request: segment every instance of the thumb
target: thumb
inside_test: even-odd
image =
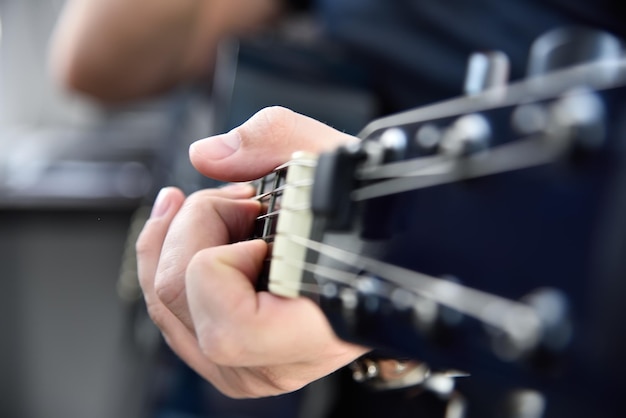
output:
[[[225,181],[248,181],[261,177],[291,158],[291,154],[296,151],[306,151],[318,153],[332,149],[342,144],[357,140],[356,138],[336,130],[320,122],[282,107],[269,107],[258,112],[243,124],[227,133],[200,140],[190,146],[190,160],[198,171],[209,177]]]

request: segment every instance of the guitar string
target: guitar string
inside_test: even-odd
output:
[[[324,277],[330,281],[344,285],[351,289],[359,289],[359,275],[335,268],[307,262],[298,262],[291,259],[286,259],[273,256],[272,261],[279,260],[293,267]],[[317,296],[333,296],[337,295],[337,289],[328,289],[326,284],[296,282],[287,280],[274,284],[279,284],[281,288],[285,288],[300,293],[306,293]],[[379,282],[376,287],[368,286],[368,293],[387,299],[393,299],[393,290],[399,290],[410,293],[414,298],[416,303],[419,295],[410,290],[399,287],[393,288],[390,283]],[[404,306],[409,308],[410,304],[405,301]],[[386,288],[390,292],[385,292],[381,287]]]
[[[420,168],[431,168],[438,163],[449,163],[450,157],[441,156],[435,157],[427,157],[414,160],[397,163],[392,163],[378,167],[374,170],[366,170],[361,172],[363,178],[377,178],[393,174],[399,170],[406,170],[410,168],[415,172]],[[279,195],[286,190],[290,188],[307,187],[314,183],[310,180],[305,180],[276,187],[270,191],[258,194],[251,198],[260,201],[266,200],[269,197]],[[276,168],[273,172],[257,181],[263,186],[268,183],[275,183],[276,179],[282,176],[283,181],[286,172],[285,169],[291,166],[301,164],[301,161],[290,161]],[[280,209],[260,215],[255,219],[258,221],[276,217],[284,210],[295,211],[306,210],[310,210],[310,206],[304,205],[300,207],[284,207]],[[250,239],[262,239],[267,242],[273,240],[277,234],[266,234],[260,237],[254,237]],[[306,164],[309,166],[315,166],[315,164]]]
[[[547,147],[544,139],[540,137],[528,139],[522,143],[507,144],[486,152],[479,153],[466,158],[485,164],[485,156],[490,155],[489,159],[499,161],[483,171],[477,170],[467,166],[468,161],[465,161],[466,168],[452,178],[435,180],[435,184],[422,184],[419,188],[451,181],[456,181],[481,175],[495,174],[501,172],[526,167],[551,161],[561,151],[562,147]],[[366,178],[369,174],[374,178],[398,173],[399,170],[406,171],[406,175],[412,177],[424,175],[424,169],[429,170],[426,174],[431,175],[434,167],[435,172],[449,172],[452,161],[451,157],[442,156],[428,157],[379,166],[377,170],[364,171]],[[278,183],[285,178],[286,168],[296,165],[316,166],[316,161],[307,159],[303,159],[290,161],[278,167],[266,177],[260,179],[261,187],[270,182]],[[252,198],[261,201],[266,200],[269,196],[272,200],[289,188],[310,187],[314,182],[310,179],[274,187],[271,191],[258,194]],[[311,206],[303,205],[299,207],[286,207],[268,212],[257,217],[257,221],[275,218],[284,210],[297,211],[309,210]],[[510,154],[515,153],[518,164],[506,164],[511,162]],[[385,182],[379,183],[373,186],[383,186],[401,179],[395,179]],[[393,190],[385,193],[386,195],[400,192]],[[275,201],[271,201],[270,208],[275,208]],[[265,231],[264,237],[269,235],[269,231]],[[356,191],[354,192],[364,191],[367,187]],[[372,198],[380,195],[362,198]]]
[[[429,120],[439,119],[511,106],[516,106],[531,99],[537,102],[546,99],[557,97],[575,85],[584,86],[589,89],[597,91],[613,87],[618,83],[623,83],[626,66],[626,59],[621,58],[602,60],[578,65],[535,78],[526,79],[509,85],[504,89],[499,88],[489,89],[477,96],[456,98],[439,102],[428,106],[409,110],[372,121],[358,134],[358,138],[366,138],[375,133],[382,130]]]
[[[308,167],[313,168],[317,166],[317,160],[310,158],[296,158],[288,161],[278,166],[265,176],[255,181],[261,184],[267,183],[273,181],[274,177],[277,176],[284,175],[287,169],[291,167],[296,166]]]
[[[271,257],[271,261],[279,260],[284,263],[293,267],[320,275],[339,283],[349,286],[355,287],[358,276],[357,274],[352,273],[331,267],[307,262],[299,262],[291,259],[279,257]],[[296,284],[292,281],[281,281],[281,285],[287,283],[291,285]],[[293,290],[298,290],[300,285],[304,285],[305,283],[300,282],[295,287],[294,285]],[[320,286],[316,285],[310,285],[313,286]]]
[[[313,186],[313,180],[301,180],[303,181],[293,182],[289,184],[284,184],[273,189],[269,191],[258,194],[250,198],[254,200],[262,201],[273,195],[277,195],[282,193],[286,190],[291,188],[308,187]]]
[[[290,240],[312,250],[335,259],[345,264],[366,269],[386,280],[445,306],[448,306],[499,329],[510,331],[505,319],[511,316],[500,313],[514,312],[518,319],[515,324],[522,325],[522,331],[527,338],[538,336],[540,324],[535,312],[527,305],[441,279],[436,278],[366,257],[351,253],[341,249],[300,237],[290,236]],[[422,164],[416,168],[414,160],[408,179],[414,181],[416,176],[422,180],[426,169],[426,175],[435,177],[435,181],[427,181],[417,185],[413,184],[409,185],[397,183],[401,178],[379,183],[373,186],[381,186],[372,190],[372,186],[356,190],[353,194],[354,200],[364,200],[414,189],[523,168],[550,162],[561,152],[562,147],[548,147],[542,139],[528,140],[521,144],[508,144],[489,151],[489,158],[484,159],[487,153],[481,153],[468,157],[461,163],[457,162],[454,166],[463,165],[464,170],[450,175],[449,169],[438,170],[445,174],[433,174],[433,169],[438,164]],[[259,200],[268,196],[274,197],[286,188],[275,188],[271,191],[260,195]],[[260,219],[278,216],[280,209],[261,216]],[[320,266],[302,265],[304,269],[315,270],[320,271]],[[394,167],[408,168],[408,164]],[[511,159],[513,151],[518,155]],[[297,210],[308,209],[303,206]],[[480,163],[483,167],[478,166],[476,159]],[[262,185],[268,183],[264,179]],[[312,184],[308,180],[306,186]],[[381,187],[388,190],[381,191]]]
[[[374,167],[365,167],[359,170],[355,174],[356,180],[369,180],[393,177],[401,177],[426,176],[444,173],[450,171],[454,162],[454,158],[447,156],[430,156],[413,159],[408,161],[396,162]],[[296,165],[312,167],[317,167],[313,160],[293,160],[278,167],[266,176],[256,181],[263,186],[268,183],[275,181],[276,176],[284,175],[286,169],[292,166]],[[306,187],[314,185],[313,180],[301,180],[301,181],[284,184],[266,192],[261,192],[252,198],[252,199],[261,201],[274,195],[279,194],[292,187]]]
[[[381,284],[391,288],[390,284],[382,282],[368,288],[367,293],[389,300],[398,308],[405,310],[411,308],[415,309],[420,320],[420,312],[418,306],[422,306],[425,301],[439,303],[426,295],[421,294],[414,289],[407,289],[400,286],[390,292],[386,292],[380,289]],[[277,283],[281,288],[292,291],[313,296],[332,297],[337,297],[344,299],[344,303],[352,304],[354,308],[358,302],[355,294],[345,294],[334,286],[327,288],[328,283],[318,284],[288,281]],[[283,260],[290,265],[323,277],[330,281],[346,285],[350,289],[358,288],[358,275],[349,274],[341,270],[309,263],[298,263],[292,260]],[[539,336],[539,329],[532,321],[530,327],[522,322],[517,323],[526,327],[519,330],[511,327],[502,322],[486,321],[481,317],[475,318],[480,322],[514,337],[519,345],[529,348],[535,346]],[[406,293],[400,294],[394,292],[398,290]],[[448,306],[456,310],[456,305]],[[516,314],[518,311],[508,311]],[[511,304],[518,303],[510,300]],[[399,295],[394,298],[394,294]]]
[[[535,137],[519,143],[513,143],[500,146],[487,151],[483,151],[440,167],[439,172],[433,170],[434,166],[416,170],[395,178],[359,188],[351,192],[352,201],[362,201],[419,189],[441,185],[464,180],[528,168],[553,162],[564,150],[564,144],[556,143],[548,143],[543,137]]]
[[[426,156],[403,161],[399,161],[376,166],[366,166],[356,171],[355,177],[359,180],[366,180],[387,179],[393,177],[402,177],[420,175],[438,174],[443,171],[447,171],[448,165],[455,160],[450,156],[438,155],[433,156]]]
[[[523,327],[518,333],[520,340],[535,341],[538,337],[540,330],[540,322],[534,311],[528,305],[442,279],[434,277],[355,254],[335,247],[295,236],[288,236],[291,241],[304,246],[311,250],[328,256],[349,266],[367,270],[381,278],[381,284],[388,282],[412,294],[456,310],[504,332],[512,333],[510,319],[515,317],[515,324]],[[357,286],[358,275],[330,267],[308,263],[297,262],[287,259],[279,259],[283,262],[353,288]],[[289,289],[323,296],[318,285],[288,282],[280,282]],[[373,287],[373,293],[382,297],[389,298],[389,294]],[[273,241],[277,235],[273,234],[262,238],[267,242]],[[266,261],[276,262],[277,257],[269,257]]]
[[[354,176],[360,180],[368,180],[388,178],[388,180],[362,187],[351,192],[352,201],[361,201],[439,185],[547,164],[555,160],[562,152],[564,148],[563,144],[547,142],[544,137],[529,137],[523,141],[504,145],[459,159],[446,156],[422,157],[406,161],[390,163],[376,167],[366,167],[357,171]],[[261,201],[268,197],[275,196],[292,187],[309,187],[313,185],[313,180],[306,180],[287,185],[281,185],[269,191],[258,194],[252,198]],[[279,175],[287,168],[294,165],[304,165],[315,167],[314,161],[306,160],[300,161],[296,160],[278,167],[268,176]],[[263,182],[268,182],[264,177]]]
[[[514,321],[515,330],[520,338],[530,341],[536,340],[540,332],[540,321],[534,310],[526,304],[519,302],[443,279],[424,274],[371,258],[357,254],[319,242],[292,235],[285,235],[289,240],[306,248],[329,257],[346,265],[364,270],[398,286],[440,304],[454,309],[466,315],[474,318],[495,328],[512,333],[511,321]]]
[[[281,212],[286,211],[294,212],[299,211],[306,211],[311,209],[311,206],[306,204],[301,205],[303,206],[297,206],[283,207],[274,211],[263,214],[256,217],[256,220],[263,220],[267,218],[274,218],[278,216]]]
[[[309,167],[317,167],[317,160],[312,158],[308,158],[295,158],[288,161],[277,167],[273,170],[274,172],[281,171],[288,168],[296,165],[300,166]]]
[[[309,210],[311,206],[305,205],[301,207],[292,207],[279,209],[275,209],[277,204],[277,200],[286,190],[305,187],[310,187],[314,184],[312,179],[293,182],[284,185],[286,170],[290,167],[296,166],[314,167],[317,165],[317,161],[310,159],[304,159],[300,158],[291,160],[274,169],[271,173],[257,181],[257,194],[250,199],[256,200],[262,203],[267,203],[268,211],[256,217],[257,224],[261,221],[265,222],[262,226],[263,230],[260,238],[268,236],[271,232],[272,225],[268,221],[277,218],[282,210],[300,211]],[[271,190],[265,192],[265,187],[268,183],[272,183]]]

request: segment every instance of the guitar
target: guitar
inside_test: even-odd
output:
[[[468,96],[374,120],[359,133],[362,142],[317,156],[297,152],[291,161],[260,181],[258,197],[268,209],[259,219],[256,235],[273,244],[266,289],[284,297],[309,296],[318,302],[338,335],[343,339],[375,348],[387,356],[419,361],[417,384],[451,401],[446,417],[615,417],[624,415],[619,382],[625,368],[626,334],[623,324],[626,314],[626,232],[626,58],[579,64],[508,85],[500,85]]]

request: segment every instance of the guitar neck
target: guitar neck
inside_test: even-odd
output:
[[[257,197],[263,204],[264,212],[257,220],[255,238],[261,238],[270,244],[270,256],[267,260],[264,277],[261,278],[259,288],[284,297],[296,297],[300,295],[300,290],[303,286],[304,266],[307,261],[307,251],[305,247],[293,244],[293,237],[310,239],[313,218],[311,207],[311,192],[317,159],[315,155],[297,151],[289,162],[279,167],[272,173],[258,182]]]

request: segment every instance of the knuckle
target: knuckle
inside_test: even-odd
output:
[[[216,261],[213,252],[210,248],[205,248],[195,253],[191,258],[186,268],[185,278],[187,282],[192,281],[196,278],[204,278],[205,273],[208,267],[212,266]]]
[[[215,191],[210,189],[195,192],[188,197],[180,211],[182,218],[197,220],[196,225],[203,226],[211,224],[215,227],[214,221],[216,217],[221,218],[220,208],[223,208],[227,201],[224,197],[215,194]]]
[[[161,302],[167,306],[175,302],[184,290],[184,267],[180,266],[178,260],[178,256],[172,256],[168,259],[167,257],[162,260],[154,281],[154,288],[156,296]]]
[[[242,354],[241,346],[238,339],[233,334],[232,330],[227,327],[213,324],[210,328],[206,327],[197,331],[198,344],[201,351],[206,358],[215,363],[224,366],[234,366],[241,362]]]
[[[194,212],[198,211],[201,212],[205,211],[207,207],[211,207],[215,205],[215,203],[218,198],[212,194],[212,190],[201,190],[193,193],[187,198],[182,207],[181,211],[190,212]]]
[[[259,136],[272,142],[283,143],[289,140],[294,128],[296,119],[296,113],[289,109],[279,106],[271,106],[260,110],[250,119],[249,124],[244,124],[241,128],[247,128],[254,130],[255,136]]]
[[[264,108],[257,112],[256,116],[262,117],[270,123],[275,122],[281,123],[286,120],[290,120],[293,116],[295,112],[285,107],[279,106],[269,106]]]

